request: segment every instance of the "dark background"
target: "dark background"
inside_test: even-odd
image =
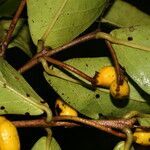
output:
[[[61,146],[62,150],[85,150],[83,149],[90,150],[95,150],[99,149],[106,150],[112,150],[118,141],[122,140],[112,135],[105,133],[93,128],[87,127],[66,128],[60,127],[54,127],[56,128],[52,128],[53,132],[53,135]],[[84,43],[83,43],[68,50],[64,52],[62,52],[54,56],[56,58],[60,60],[66,60],[71,58],[80,57],[92,57],[105,56],[109,56],[109,54],[105,45],[103,41],[99,41],[93,40],[95,41],[91,41]],[[22,75],[25,77],[25,78],[39,95],[45,100],[48,102],[51,108],[54,108],[54,101],[57,97],[57,95],[48,84],[45,80],[42,73],[43,69],[42,69],[41,65],[38,65],[33,68]],[[19,129],[19,133],[21,142],[22,150],[30,150],[33,145],[42,135],[46,135],[45,131],[43,129],[39,128],[21,128],[23,129]],[[17,69],[23,65],[29,59],[23,52],[18,49],[14,48],[16,49],[10,50],[6,53],[6,59],[7,59],[9,63]],[[127,0],[125,1],[129,2],[148,14],[150,14],[150,1],[148,0]],[[99,23],[94,23],[84,34],[89,32],[97,28],[98,24]],[[25,119],[32,118],[29,116],[18,116],[15,118],[20,119]],[[140,147],[136,147],[137,150],[142,150],[145,148]],[[109,28],[101,27],[106,29],[105,30],[109,31],[111,29]],[[25,10],[23,15],[27,16],[26,15],[26,10]],[[32,117],[35,118],[37,117]]]

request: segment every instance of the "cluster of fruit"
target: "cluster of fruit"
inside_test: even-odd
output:
[[[118,86],[117,81],[117,77],[116,72],[114,67],[110,66],[105,66],[107,67],[103,67],[96,75],[95,78],[97,82],[97,85],[101,87],[108,88],[110,89],[110,94],[111,94],[113,98],[118,99],[124,99],[129,97],[130,91],[129,85],[127,80],[126,78],[124,79],[122,84],[120,86],[119,84],[119,89],[118,91],[116,90]],[[59,97],[56,101],[55,106],[56,112],[57,110],[57,115],[64,116],[78,116],[78,114],[76,110],[70,106],[60,98]],[[150,131],[146,131],[141,129],[137,129],[133,134],[134,142],[135,142],[141,145],[148,146],[150,145]]]
[[[111,94],[113,98],[118,99],[124,99],[129,97],[130,92],[130,88],[128,83],[127,78],[124,78],[123,82],[120,86],[119,84],[119,90],[117,91],[118,84],[117,83],[117,75],[114,67],[112,66],[105,66],[97,73],[95,77],[96,81],[96,84],[101,87],[108,88],[110,89],[110,94]],[[146,131],[141,129],[137,129],[133,134],[134,141],[139,144],[141,145],[148,146],[150,145],[150,131]]]
[[[129,97],[130,89],[128,82],[126,78],[124,78],[122,84],[118,85],[117,80],[117,75],[114,67],[112,66],[106,66],[104,67],[95,75],[96,85],[102,87],[111,89],[110,90],[110,94],[111,94],[113,98],[118,99],[124,99]]]

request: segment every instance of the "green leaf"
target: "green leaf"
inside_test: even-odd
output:
[[[102,12],[107,2],[107,0],[79,0],[78,2],[75,0],[46,0],[42,1],[38,0],[35,4],[35,0],[29,0],[31,1],[27,1],[27,6],[28,18],[29,26],[32,38],[36,46],[38,40],[41,39],[45,40],[45,45],[50,47],[53,48],[60,46],[70,41],[76,37],[90,26]]]
[[[32,57],[31,46],[30,47],[31,43],[31,38],[29,33],[29,29],[27,25],[24,25],[21,29],[16,37],[14,37],[10,43],[8,48],[18,47],[19,48],[30,57]]]
[[[46,142],[47,138],[44,136],[45,137],[41,137],[34,145],[31,150],[61,150],[60,146],[59,145],[55,139],[53,137],[49,148],[50,149],[46,149]]]
[[[102,20],[102,22],[111,24],[116,26],[123,27],[129,27],[135,25],[133,26],[138,25],[143,25],[150,24],[150,16],[139,10],[135,7],[128,3],[124,1],[118,0],[116,0],[111,7],[107,13]]]
[[[121,101],[114,100],[110,97],[109,90],[103,89],[104,88],[99,88],[95,89],[90,86],[89,83],[84,82],[74,83],[81,80],[85,81],[75,75],[66,74],[66,72],[64,72],[53,67],[53,71],[59,76],[65,77],[67,80],[62,79],[57,77],[51,76],[46,73],[43,74],[48,82],[59,95],[68,103],[82,114],[83,114],[89,117],[98,119],[100,114],[107,116],[110,116],[119,117],[123,115],[132,110],[135,110],[140,111],[146,113],[150,112],[150,107],[146,100],[150,98],[150,96],[145,95],[147,96],[143,97],[142,97],[140,92],[139,94],[137,90],[135,89],[138,87],[133,87],[130,82],[130,96],[129,100]],[[111,65],[109,58],[82,58],[72,59],[65,62],[75,67],[80,70],[81,70],[90,76],[93,77],[95,73],[95,71],[99,71],[100,67]],[[73,76],[74,80],[74,82],[70,81],[73,80],[71,76]]]
[[[145,51],[138,49],[132,48],[125,46],[114,44],[113,43],[113,48],[114,48],[117,54],[118,60],[119,58],[119,63],[125,68],[130,77],[134,80],[135,84],[138,84],[143,90],[149,94],[150,94],[150,64],[149,66],[150,58],[150,51]],[[112,36],[119,39],[128,40],[131,42],[150,47],[150,29],[149,31],[150,25],[145,25],[147,26],[133,26],[129,28],[125,28],[113,30],[111,33]]]
[[[142,118],[138,117],[140,118],[137,118],[140,125],[142,126],[146,126],[150,127],[150,117],[146,117]]]
[[[1,0],[0,3],[0,17],[12,17],[13,15],[16,11],[21,1],[22,0]]]
[[[119,141],[113,149],[114,150],[124,150],[125,141],[121,141],[120,143]],[[133,146],[132,146],[130,150],[135,150]]]
[[[13,68],[2,58],[0,58],[0,114],[24,114],[28,113],[31,115],[39,115],[43,113],[46,108],[47,110],[47,106],[41,103],[43,101],[35,92],[30,86],[18,72]]]
[[[19,19],[19,20],[13,33],[11,42],[10,43],[8,47],[9,48],[17,47],[24,51],[27,55],[31,57],[32,55],[30,48],[31,40],[28,25],[27,27],[26,23],[24,19]],[[0,40],[2,40],[6,34],[9,28],[10,22],[11,24],[11,20],[1,20],[0,23]]]

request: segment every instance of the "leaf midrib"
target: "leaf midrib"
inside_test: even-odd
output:
[[[0,80],[0,85],[2,88],[4,84],[6,84],[6,88],[14,93],[22,98],[27,102],[35,106],[41,110],[41,108],[40,108],[38,103],[31,100],[29,98],[15,90],[10,86],[8,85],[10,84],[4,83],[1,81]],[[33,98],[34,100],[34,97]]]
[[[63,9],[65,6],[68,0],[64,0],[64,1],[60,7],[54,18],[52,22],[49,22],[49,24],[46,30],[42,36],[41,39],[44,41],[46,41],[47,37],[53,28],[55,24],[60,16],[62,11],[63,11]]]

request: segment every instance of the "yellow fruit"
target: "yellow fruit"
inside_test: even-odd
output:
[[[61,99],[57,99],[55,105],[56,110],[58,110],[59,115],[62,116],[66,115],[73,116],[78,116],[78,115],[77,111],[70,106],[62,100]]]
[[[20,150],[20,143],[18,133],[16,127],[8,120],[4,117],[0,116],[0,150]]]
[[[119,85],[119,89],[117,91],[117,80],[115,80],[111,83],[110,88],[110,94],[116,99],[124,99],[129,97],[130,89],[128,82],[125,80],[124,80],[122,85]]]
[[[146,146],[150,146],[150,131],[145,131],[141,129],[140,130],[136,130],[133,134],[134,141],[139,144],[142,145]]]
[[[96,79],[96,85],[104,87],[109,88],[113,80],[114,81],[115,80],[117,76],[115,70],[116,69],[112,66],[106,66],[104,67],[98,72],[94,78]]]

